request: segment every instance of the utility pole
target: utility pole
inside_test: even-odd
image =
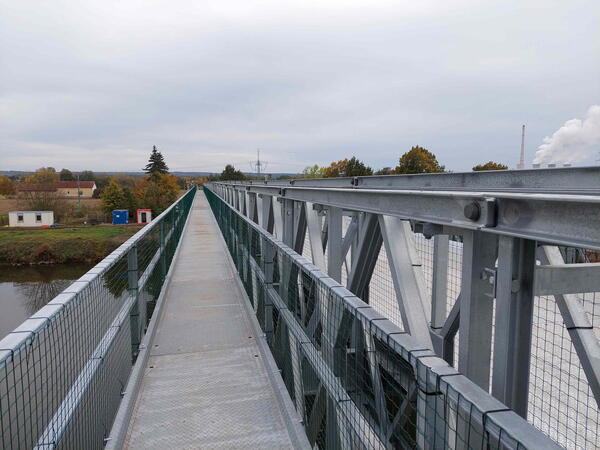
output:
[[[80,176],[81,175],[77,174],[77,192],[78,198],[77,209],[80,210],[81,208],[81,199],[80,180]]]

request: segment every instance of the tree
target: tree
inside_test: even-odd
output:
[[[372,169],[359,160],[355,156],[350,159],[344,159],[336,162],[332,162],[329,166],[324,168],[323,175],[326,177],[337,177],[360,176],[372,175]]]
[[[478,171],[497,170],[507,170],[508,168],[509,167],[503,164],[490,161],[486,162],[488,163],[476,165],[471,169],[474,171]]]
[[[374,173],[376,175],[390,175],[394,174],[394,170],[390,167],[385,167],[379,170]]]
[[[234,165],[228,164],[222,172],[220,176],[220,181],[228,181],[233,180],[238,181],[245,180],[246,176],[240,171],[235,169]]]
[[[55,183],[59,181],[59,175],[53,167],[42,167],[32,174],[25,177],[25,183],[34,184],[51,184]]]
[[[96,181],[96,176],[93,171],[87,170],[85,170],[81,172],[80,171],[79,176],[81,181]]]
[[[324,168],[316,164],[313,164],[315,165],[305,167],[302,173],[302,177],[305,178],[320,178],[324,177]]]
[[[148,177],[148,184],[147,182],[143,198],[141,203],[147,208],[151,209],[156,216],[161,213],[177,199],[177,195],[179,191],[179,187],[175,176],[168,174],[156,174]]]
[[[150,175],[161,174],[168,174],[169,169],[165,162],[162,154],[157,150],[156,146],[153,146],[153,149],[149,158],[148,163],[143,170]]]
[[[114,178],[110,178],[108,185],[104,189],[101,197],[104,210],[109,214],[112,210],[124,208],[125,204],[125,199],[123,191]]]
[[[135,217],[136,213],[136,209],[138,208],[138,200],[134,193],[132,189],[126,186],[123,190],[123,198],[124,202],[123,207],[129,211],[129,217]]]
[[[72,172],[69,169],[63,168],[60,172],[59,177],[61,182],[62,181],[74,181],[75,179]]]
[[[15,186],[12,180],[6,176],[4,175],[0,175],[0,195],[10,195],[15,194]]]
[[[362,162],[355,157],[352,157],[346,165],[345,170],[344,176],[369,176],[373,174],[372,168],[367,166]]]
[[[400,174],[440,173],[444,171],[444,166],[440,165],[436,157],[433,153],[422,147],[418,146],[413,146],[410,151],[407,152],[402,155],[399,160],[399,165],[394,169],[394,173]]]

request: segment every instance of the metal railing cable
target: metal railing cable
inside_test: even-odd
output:
[[[288,392],[303,422],[311,445],[320,448],[474,448],[558,448],[557,444],[459,372],[406,332],[260,226],[236,210],[210,188],[204,190],[245,289],[280,371]]]
[[[156,218],[22,324],[0,341],[0,446],[7,449],[102,448],[109,433],[142,338],[155,300],[158,296],[182,233],[196,190],[195,186]]]

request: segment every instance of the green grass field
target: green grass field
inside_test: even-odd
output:
[[[0,264],[28,264],[51,263],[80,262],[94,262],[99,261],[138,231],[139,227],[127,226],[105,226],[97,227],[15,230],[0,230]]]

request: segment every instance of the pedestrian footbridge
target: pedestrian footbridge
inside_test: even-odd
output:
[[[385,449],[394,448],[514,449],[521,448],[595,448],[600,446],[600,262],[600,168],[568,168],[457,174],[366,177],[289,181],[217,182],[189,192],[76,282],[0,341],[0,448],[74,449],[257,448]]]

